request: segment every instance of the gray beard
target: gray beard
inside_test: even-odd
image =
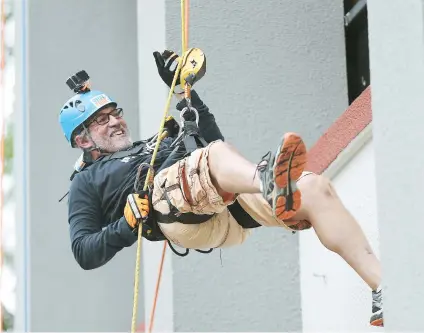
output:
[[[131,138],[127,133],[125,136],[116,137],[100,138],[93,138],[93,140],[98,148],[103,151],[105,152],[112,153],[122,150],[126,149],[132,146],[133,142]]]

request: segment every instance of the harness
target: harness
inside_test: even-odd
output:
[[[171,145],[175,147],[169,156],[161,166],[158,172],[170,166],[182,158],[188,156],[197,149],[206,147],[208,144],[204,138],[200,135],[200,131],[198,126],[199,118],[198,111],[187,102],[187,106],[180,112],[181,122],[181,132]],[[216,214],[209,215],[207,214],[202,215],[196,214],[190,212],[181,214],[171,203],[165,191],[162,199],[167,201],[170,212],[166,215],[154,210],[154,226],[148,223],[144,223],[151,231],[151,237],[161,240],[166,240],[156,222],[167,223],[180,222],[184,224],[199,224],[207,221]],[[240,226],[244,228],[254,228],[262,226],[254,220],[241,206],[237,200],[227,207],[231,214]],[[168,245],[174,253],[180,256],[185,256],[189,254],[189,248],[184,253],[180,253],[174,249],[170,241],[168,239]],[[206,251],[195,249],[195,251],[202,253],[211,253],[213,248]],[[142,233],[149,232],[143,228]],[[160,234],[154,235],[156,231]],[[186,114],[189,117],[185,118]]]

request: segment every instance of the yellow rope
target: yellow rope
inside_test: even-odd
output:
[[[182,38],[181,36],[182,42],[182,55],[186,52],[187,48],[188,27],[186,25],[186,15],[188,10],[187,6],[188,2],[187,0],[181,0],[181,30]]]
[[[174,90],[183,58],[183,56],[187,46],[186,33],[186,0],[181,0],[181,11],[182,33],[182,55],[179,59],[178,64],[168,96],[158,133],[158,137],[150,164],[152,168],[161,142],[163,137],[162,133],[169,109]],[[140,263],[142,240],[142,225],[140,225],[138,229],[138,240],[136,258],[136,263],[134,281],[133,313],[132,316],[131,333],[136,333],[136,326],[138,306],[139,290]],[[143,190],[147,190],[151,176],[151,169],[149,167]]]

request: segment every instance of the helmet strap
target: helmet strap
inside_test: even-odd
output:
[[[95,146],[82,150],[85,152],[89,153],[93,151],[97,151],[101,154],[99,155],[109,155],[110,153],[106,151],[103,151],[96,143],[92,137],[89,130],[88,129],[85,125],[86,124],[82,124],[83,128],[86,132],[87,135],[94,145]]]
[[[101,149],[96,143],[92,137],[89,130],[88,129],[85,125],[86,124],[82,124],[83,128],[86,132],[87,135],[94,145],[94,147],[91,147],[87,149],[84,149],[84,151],[89,152],[96,150],[101,154],[103,153]]]

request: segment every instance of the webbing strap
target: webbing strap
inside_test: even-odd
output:
[[[135,155],[142,153],[145,146],[143,143],[140,143],[136,142],[130,149],[121,151],[118,151],[112,154],[105,156],[102,160],[102,161],[106,161],[112,159],[119,159],[130,156]],[[150,153],[146,152],[144,153],[148,154]]]
[[[206,147],[207,143],[204,139],[204,138],[200,136],[199,130],[197,125],[196,122],[192,121],[185,121],[184,123],[184,127],[183,142],[187,153],[189,154],[195,150],[200,147]]]

